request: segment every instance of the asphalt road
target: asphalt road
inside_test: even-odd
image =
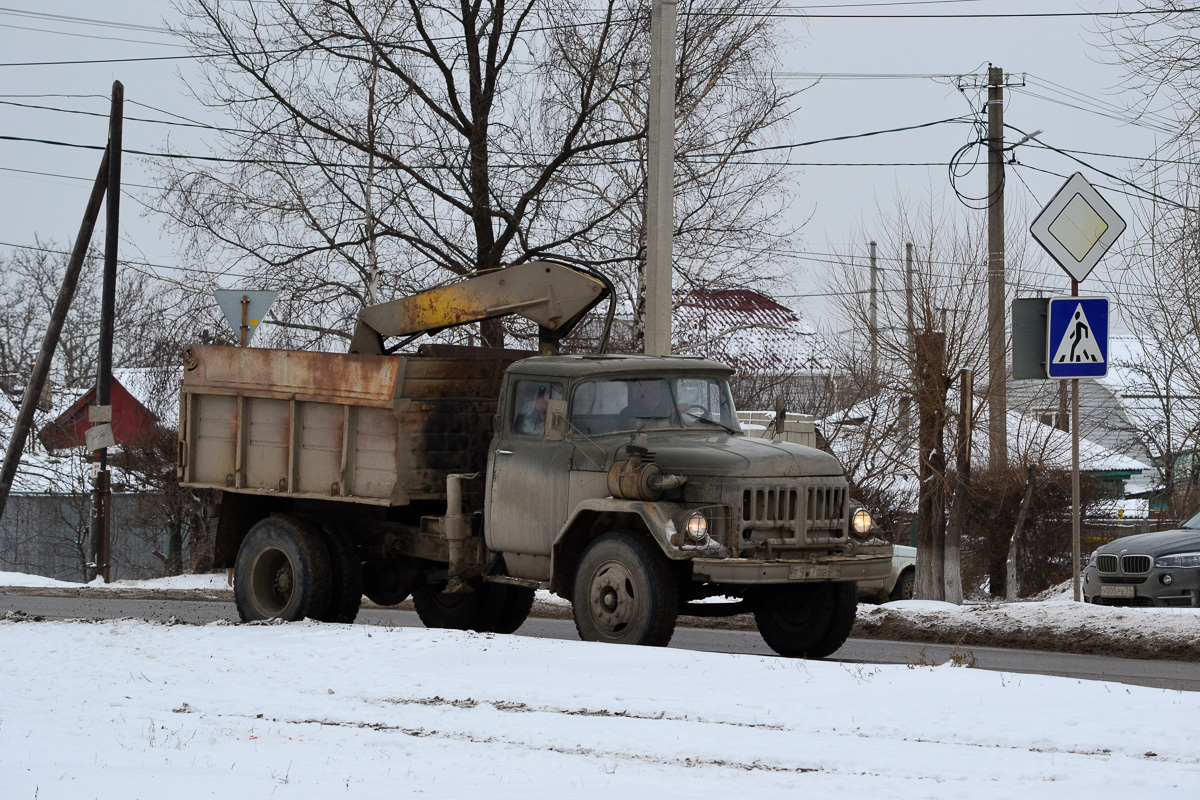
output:
[[[978,647],[959,648],[959,655],[973,658],[975,668],[1017,673],[1050,675],[1092,680],[1103,680],[1177,690],[1200,691],[1200,664]],[[219,620],[237,621],[237,611],[231,602],[189,600],[50,597],[26,595],[0,595],[0,612],[18,611],[51,619],[96,618],[104,619],[133,618],[164,622],[172,617],[184,623],[202,624]],[[941,664],[949,660],[954,647],[921,643],[851,639],[831,659],[852,664]],[[754,655],[774,655],[756,632],[679,627],[671,641],[672,648]],[[517,635],[551,639],[574,640],[578,639],[572,620],[529,618]],[[415,612],[396,609],[363,608],[357,623],[393,627],[421,627]]]

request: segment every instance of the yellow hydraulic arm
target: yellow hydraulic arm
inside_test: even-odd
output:
[[[600,274],[553,262],[535,261],[488,272],[411,296],[367,307],[361,311],[349,349],[349,353],[380,354],[387,352],[383,341],[388,337],[403,337],[514,314],[525,317],[539,324],[540,350],[544,353],[556,353],[558,341],[565,337],[592,308],[613,294],[611,283]],[[609,323],[613,316],[610,300]]]

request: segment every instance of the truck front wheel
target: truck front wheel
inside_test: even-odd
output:
[[[573,610],[578,633],[582,640],[665,647],[672,637],[678,614],[678,588],[665,559],[655,546],[630,533],[614,532],[596,539],[585,550],[574,573]]]
[[[857,582],[764,586],[755,593],[754,612],[758,628],[765,641],[775,652],[788,657],[823,658],[835,652],[844,644],[853,626],[857,608]]]
[[[327,548],[319,532],[298,520],[285,517],[271,517],[260,521],[251,528],[240,546],[234,568],[235,603],[242,621],[273,619],[294,621],[306,618],[321,619],[328,613],[331,601],[332,583],[330,560]]]

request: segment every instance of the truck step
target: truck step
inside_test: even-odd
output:
[[[545,589],[549,587],[549,582],[499,575],[485,575],[482,579],[486,582],[500,583],[536,589]]]

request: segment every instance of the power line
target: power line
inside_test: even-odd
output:
[[[1175,207],[1186,210],[1194,210],[1176,201],[1158,194],[1135,183],[1112,173],[1097,167],[1069,152],[1053,146],[1046,143],[1039,138],[1028,134],[1024,131],[1014,126],[1006,124],[1005,127],[1018,132],[1048,149],[1060,153],[1075,162],[1137,191],[1148,197],[1159,200]]]

